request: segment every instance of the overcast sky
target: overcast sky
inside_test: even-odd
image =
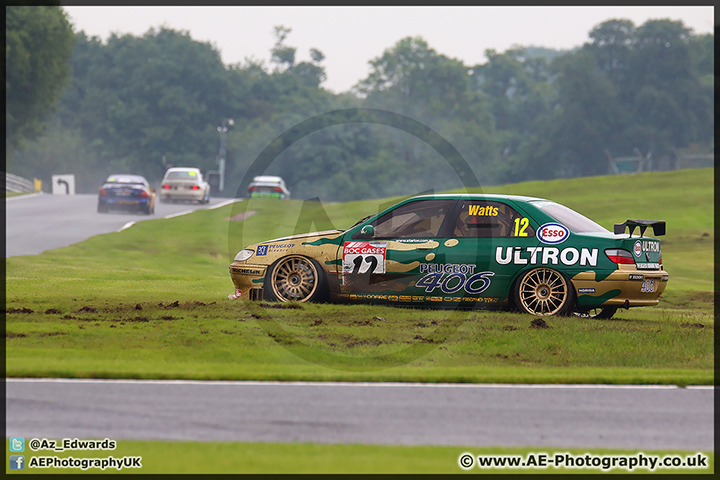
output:
[[[164,26],[189,33],[192,39],[213,44],[226,65],[244,62],[248,58],[269,63],[271,49],[275,43],[274,26],[282,25],[291,29],[285,45],[297,48],[296,62],[310,60],[309,49],[319,49],[325,56],[324,63],[327,79],[321,86],[337,93],[346,91],[369,74],[369,61],[379,56],[401,39],[410,36],[420,36],[438,53],[460,60],[468,66],[485,63],[484,50],[491,49],[502,52],[516,45],[566,49],[577,47],[588,41],[588,33],[592,28],[609,19],[629,19],[638,27],[649,19],[667,18],[681,21],[697,34],[712,33],[714,24],[714,8],[710,6],[656,7],[591,6],[587,7],[552,6],[396,7],[315,7],[179,6],[107,7],[63,6],[74,29],[105,40],[113,33],[141,36],[151,28]]]

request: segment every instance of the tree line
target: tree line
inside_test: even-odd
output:
[[[714,136],[714,36],[696,35],[680,22],[661,18],[637,26],[625,18],[606,21],[590,30],[588,43],[569,51],[517,46],[504,52],[486,50],[487,62],[471,66],[437,52],[421,37],[405,37],[370,61],[370,73],[348,92],[336,94],[322,88],[326,78],[323,52],[312,48],[309,62],[296,62],[297,49],[290,45],[291,29],[277,26],[269,64],[252,60],[224,66],[217,50],[209,43],[194,41],[187,32],[160,27],[140,36],[113,34],[104,42],[81,31],[74,34],[61,7],[42,7],[7,7],[6,144],[7,170],[18,175],[47,179],[55,173],[75,173],[79,192],[93,193],[108,173],[138,173],[157,183],[167,166],[196,166],[209,173],[218,169],[219,124],[232,117],[234,126],[226,133],[227,159],[224,196],[243,195],[249,171],[254,173],[273,145],[272,160],[261,165],[265,173],[283,175],[294,197],[342,201],[460,188],[466,183],[430,139],[442,137],[469,166],[480,185],[604,174],[608,172],[608,156],[630,155],[636,150],[653,154],[655,168],[672,168],[673,151],[712,151]],[[349,112],[346,123],[309,123],[308,119],[325,119],[331,112]],[[379,122],[361,112],[392,112],[393,122]],[[28,9],[44,11],[44,15],[29,15]],[[298,125],[308,128],[297,135]]]

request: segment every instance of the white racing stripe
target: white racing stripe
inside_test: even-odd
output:
[[[209,210],[215,209],[243,200],[242,198],[237,198],[235,199],[231,199],[209,207],[204,209]],[[199,210],[187,210],[180,212],[176,213],[165,216],[164,219],[168,219],[192,213]],[[118,232],[122,231],[130,227],[137,222],[129,222],[119,229]],[[19,198],[17,197],[9,197],[12,198]]]
[[[171,214],[164,217],[162,218],[167,219],[168,219],[184,215],[191,213],[192,213],[196,210],[186,210],[188,211],[184,211],[177,213]]]
[[[15,200],[23,198],[30,198],[38,196],[43,195],[42,191],[41,193],[36,193],[19,195],[10,197],[6,197],[5,200],[8,201]]]
[[[28,382],[88,383],[171,384],[206,385],[244,385],[285,386],[340,386],[381,387],[416,387],[439,388],[511,388],[534,389],[638,389],[642,390],[663,389],[702,389],[711,390],[715,387],[711,385],[695,385],[682,387],[675,385],[621,385],[599,384],[504,384],[438,383],[398,382],[340,382],[272,381],[192,380],[154,380],[131,379],[43,378],[6,378],[6,382]]]
[[[209,210],[215,209],[243,200],[242,197],[238,199],[232,199],[222,202],[218,204],[206,207],[204,210]],[[195,210],[188,210],[166,216],[162,218],[168,219],[192,213],[199,210],[203,210],[204,209],[199,209]]]
[[[231,199],[212,206],[207,207],[206,209],[210,210],[212,209],[216,209],[230,204],[244,200],[243,198],[234,198],[236,199]]]

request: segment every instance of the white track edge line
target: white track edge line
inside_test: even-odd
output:
[[[708,390],[714,389],[714,385],[694,385],[681,387],[676,385],[622,385],[600,384],[504,384],[490,383],[486,384],[454,383],[387,382],[315,382],[293,381],[284,382],[280,381],[253,381],[211,380],[206,381],[200,380],[163,380],[123,379],[51,378],[6,378],[6,382],[15,383],[72,383],[159,384],[215,385],[244,385],[267,386],[351,386],[374,387],[418,387],[441,388],[497,388],[550,389],[682,389]]]

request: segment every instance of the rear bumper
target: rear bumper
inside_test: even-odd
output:
[[[665,290],[669,277],[668,273],[663,270],[638,270],[633,266],[629,268],[623,268],[612,272],[606,278],[596,279],[596,272],[590,271],[582,272],[571,278],[576,290],[579,307],[595,307],[606,306],[629,307],[658,305],[660,297]]]
[[[160,193],[160,197],[161,201],[172,200],[202,201],[205,197],[205,193],[201,191],[196,191],[176,190],[174,191],[168,191]]]
[[[147,206],[150,202],[150,198],[133,198],[103,197],[99,197],[98,203],[108,208],[123,209],[133,209],[142,207]]]

